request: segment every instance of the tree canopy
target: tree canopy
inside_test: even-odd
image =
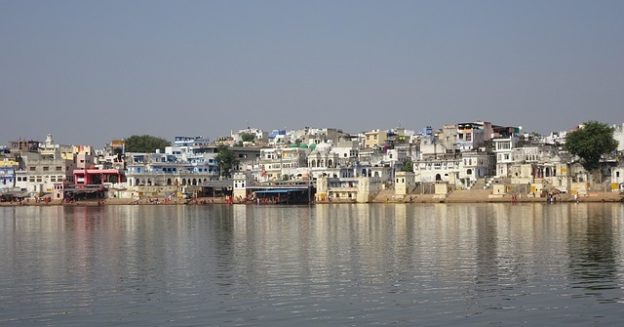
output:
[[[218,164],[220,170],[220,174],[225,177],[230,178],[231,176],[232,170],[235,165],[238,165],[239,161],[236,158],[232,150],[228,147],[224,145],[220,145],[217,150],[218,152],[216,158],[215,158]]]
[[[164,151],[165,147],[170,145],[170,142],[162,138],[157,137],[149,135],[133,135],[125,139],[125,152],[139,152],[150,153],[155,152],[156,149],[161,149],[159,150]]]
[[[256,136],[254,135],[256,134],[248,133],[242,133],[240,136],[242,141],[245,142],[251,142],[255,141]]]
[[[595,121],[584,122],[582,127],[575,131],[566,135],[566,149],[572,154],[576,155],[581,158],[581,163],[586,170],[591,171],[598,168],[600,159],[602,155],[610,153],[616,150],[618,143],[613,137],[613,129],[606,124]]]
[[[406,172],[412,172],[414,171],[412,159],[408,158],[403,162],[402,168],[401,166],[401,171]]]

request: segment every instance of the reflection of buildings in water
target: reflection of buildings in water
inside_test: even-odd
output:
[[[622,232],[614,222],[622,218],[612,216],[613,210],[607,204],[580,204],[576,211],[578,216],[572,229],[569,245],[569,251],[571,263],[570,268],[570,273],[577,283],[589,290],[598,291],[594,295],[603,299],[608,296],[605,290],[619,288],[618,267],[616,257],[618,257],[614,238],[619,239]]]
[[[232,205],[232,209],[233,241],[237,244],[241,242],[245,242],[247,238],[248,231],[247,226],[247,205],[243,204],[235,204],[237,205]]]
[[[399,249],[404,248],[407,244],[407,216],[408,204],[396,204],[394,207],[394,237],[395,253],[397,253]]]

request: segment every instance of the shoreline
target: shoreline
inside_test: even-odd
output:
[[[489,195],[477,194],[468,194],[456,195],[450,193],[445,197],[436,197],[435,195],[427,194],[410,195],[400,198],[393,197],[377,198],[363,204],[421,204],[444,203],[450,204],[457,203],[469,204],[492,203],[507,203],[511,204],[518,203],[548,203],[547,198],[537,197],[521,196],[513,200],[512,195],[506,195],[498,197],[490,197]],[[30,201],[18,203],[14,202],[6,202],[0,203],[0,207],[31,207],[35,206],[42,207],[50,206],[83,207],[91,207],[115,205],[148,205],[153,206],[174,205],[197,206],[220,204],[218,205],[228,204],[225,198],[201,198],[192,201],[184,200],[175,200],[167,201],[163,199],[117,199],[87,200],[68,203],[53,199],[50,203]],[[555,203],[624,203],[624,195],[619,193],[599,192],[589,193],[588,195],[580,197],[576,200],[571,196],[567,194],[560,194],[555,197]],[[333,200],[331,201],[316,201],[311,204],[357,204],[352,200]],[[234,203],[237,204],[258,205],[256,203],[246,202],[248,203]]]

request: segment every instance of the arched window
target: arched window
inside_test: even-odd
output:
[[[170,178],[168,178],[167,181],[167,185],[170,186],[172,185],[172,182]]]
[[[330,158],[328,161],[328,165],[327,163],[328,167],[330,167],[331,169],[333,162]]]

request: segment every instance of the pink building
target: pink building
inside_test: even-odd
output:
[[[77,169],[73,171],[74,178],[74,182],[77,187],[89,185],[100,185],[104,183],[119,183],[125,180],[124,176],[119,170],[115,169]]]

